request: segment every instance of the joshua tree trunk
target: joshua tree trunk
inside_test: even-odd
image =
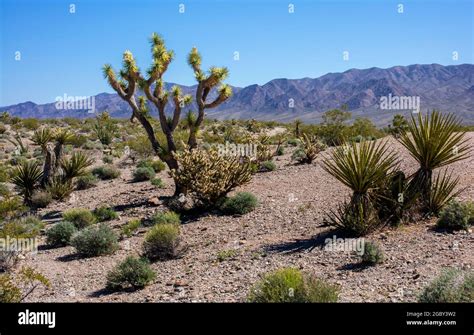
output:
[[[57,157],[53,146],[50,142],[45,147],[44,151],[45,155],[45,161],[43,169],[43,175],[41,183],[42,187],[46,186],[54,175],[57,169],[58,163]]]

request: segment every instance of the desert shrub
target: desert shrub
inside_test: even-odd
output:
[[[104,166],[97,167],[92,170],[92,174],[96,176],[102,180],[105,180],[114,179],[120,176],[121,173],[118,169],[111,165],[102,165]]]
[[[118,214],[111,208],[107,206],[103,206],[96,208],[93,212],[94,215],[97,221],[97,222],[101,222],[113,220],[118,218]]]
[[[6,182],[10,180],[11,174],[12,173],[9,167],[3,164],[0,164],[0,182]]]
[[[363,142],[359,144],[353,143],[340,147],[335,148],[332,154],[332,159],[326,158],[323,162],[323,168],[334,177],[348,187],[353,191],[350,201],[339,206],[336,211],[331,211],[327,220],[329,224],[342,229],[350,234],[358,236],[364,235],[377,228],[381,223],[378,216],[378,210],[376,207],[376,200],[377,194],[373,191],[379,189],[396,165],[396,157],[394,153],[388,151],[388,147],[386,142]]]
[[[26,129],[30,130],[34,130],[38,128],[39,128],[40,125],[38,120],[33,118],[26,118],[22,120],[23,125]]]
[[[152,227],[145,237],[143,245],[144,253],[150,260],[174,258],[179,255],[180,231],[180,226],[176,224],[171,224],[167,223],[165,224],[158,224]]]
[[[33,238],[39,235],[40,231],[44,228],[44,224],[41,220],[34,216],[30,216],[32,215],[16,220],[4,222],[0,227],[0,238],[7,238],[8,235],[11,238]]]
[[[53,199],[50,193],[49,193],[45,191],[35,191],[32,196],[31,199],[31,206],[37,208],[44,208],[48,206],[52,201]]]
[[[474,204],[471,202],[461,203],[453,199],[441,212],[437,224],[438,228],[443,228],[455,230],[463,229],[467,230],[470,225],[474,224]]]
[[[88,157],[85,153],[81,152],[75,152],[69,157],[61,160],[60,164],[62,171],[62,175],[65,180],[72,180],[72,179],[86,174],[86,169],[93,164],[93,160]]]
[[[388,133],[395,137],[396,138],[398,138],[408,130],[408,123],[404,116],[400,114],[396,114],[393,118],[392,123],[388,128]]]
[[[320,152],[325,149],[325,145],[315,136],[310,136],[304,133],[300,140],[301,142],[300,148],[293,153],[292,159],[297,161],[297,162],[302,164],[306,163],[307,164],[311,164]]]
[[[75,137],[71,138],[70,143],[72,145],[76,148],[79,148],[84,146],[88,141],[88,137],[83,135],[76,135]]]
[[[464,272],[452,268],[448,268],[438,277],[425,287],[419,297],[419,302],[426,303],[448,303],[465,302],[472,303],[474,300],[474,271]]]
[[[0,274],[0,303],[18,303],[24,301],[40,284],[46,288],[50,287],[49,280],[40,273],[29,267],[25,267],[20,270],[18,275],[14,277],[10,274]]]
[[[61,221],[63,222],[58,223],[48,230],[47,230],[46,234],[47,240],[47,244],[51,246],[65,246],[69,244],[72,237],[77,231],[77,229],[73,223],[65,221]]]
[[[151,184],[154,186],[158,188],[163,188],[165,187],[164,183],[161,178],[154,178],[151,180]]]
[[[64,212],[63,215],[63,220],[66,221],[73,223],[76,228],[81,229],[87,227],[96,223],[96,218],[93,213],[89,210],[81,208],[74,208],[76,209],[71,209]]]
[[[263,172],[273,171],[277,169],[276,165],[273,161],[269,160],[268,161],[264,161],[260,163],[260,167],[259,170]]]
[[[283,146],[279,146],[276,151],[276,155],[279,156],[280,156],[284,155],[285,151]]]
[[[3,183],[0,183],[0,196],[3,197],[9,196],[11,192],[10,191],[8,187],[8,186]]]
[[[376,244],[371,242],[367,242],[365,243],[364,244],[364,252],[362,256],[362,262],[369,265],[374,265],[382,263],[384,260],[384,255],[382,249]]]
[[[237,255],[237,251],[233,249],[229,249],[231,250],[223,250],[218,252],[216,257],[219,262],[224,262],[222,261],[228,260],[233,258]]]
[[[261,281],[254,285],[251,290],[248,299],[250,302],[265,303],[293,303],[336,302],[338,299],[339,290],[337,286],[327,283],[320,279],[304,274],[298,270],[293,268],[283,268],[275,271],[264,276]]]
[[[112,164],[113,162],[113,156],[109,155],[104,155],[106,156],[103,156],[102,160],[104,164]]]
[[[3,124],[0,124],[0,135],[2,135],[6,133],[7,129]]]
[[[46,186],[46,191],[51,195],[53,199],[58,200],[63,200],[69,197],[69,195],[73,192],[75,187],[72,181],[66,179],[59,175],[60,176],[55,176],[50,180]]]
[[[222,157],[215,148],[208,151],[198,149],[190,150],[187,149],[175,155],[179,165],[179,169],[170,171],[176,183],[193,194],[200,205],[207,206],[211,206],[215,205],[217,201],[225,196],[236,187],[245,184],[251,180],[251,165],[247,162],[241,163],[237,157]]]
[[[89,257],[104,255],[113,253],[114,251],[118,249],[117,236],[111,228],[104,224],[97,225],[88,227],[82,230],[73,236],[71,240],[71,244],[79,253]]]
[[[223,212],[232,215],[236,214],[241,215],[248,213],[254,210],[258,204],[258,200],[252,193],[246,192],[238,192],[235,196],[225,199],[220,208]]]
[[[137,168],[146,168],[148,167],[153,169],[155,171],[154,172],[158,173],[164,170],[165,170],[166,166],[161,160],[155,159],[145,159],[143,160],[142,160],[138,163]]]
[[[111,290],[119,290],[125,288],[131,287],[134,289],[139,289],[144,287],[154,280],[156,276],[154,272],[151,268],[147,259],[139,258],[131,256],[128,256],[124,261],[120,263],[107,274],[107,288]]]
[[[407,131],[401,134],[399,140],[402,145],[407,149],[410,154],[418,163],[419,167],[410,181],[410,187],[420,194],[421,209],[426,213],[436,213],[444,203],[442,202],[448,202],[452,196],[449,191],[457,184],[457,179],[453,179],[445,172],[442,179],[439,173],[433,187],[433,171],[436,169],[464,159],[468,157],[470,148],[465,137],[465,132],[459,131],[461,123],[453,114],[443,115],[436,111],[424,116],[420,112],[416,118],[412,113],[411,119],[408,123]]]
[[[150,167],[138,167],[133,173],[133,179],[135,182],[139,182],[153,179],[155,176],[155,171]]]
[[[94,175],[91,173],[86,173],[86,174],[77,178],[76,183],[76,189],[81,190],[83,190],[91,188],[96,186],[98,182],[98,178]]]
[[[154,225],[157,224],[174,224],[178,225],[181,223],[180,216],[180,215],[172,211],[169,211],[165,212],[159,212],[154,215],[151,220]]]
[[[26,204],[30,204],[32,194],[38,186],[43,174],[38,163],[31,161],[27,161],[16,167],[13,173],[12,183],[16,186],[19,191],[20,195],[22,195]]]
[[[14,196],[8,196],[1,199],[0,200],[0,220],[3,220],[11,218],[18,215],[24,211],[26,209],[22,202],[21,198]]]
[[[297,146],[300,144],[300,140],[297,138],[290,138],[292,139],[288,139],[287,142],[288,145],[296,147]]]
[[[131,237],[134,232],[141,226],[141,220],[135,219],[136,220],[131,220],[124,225],[121,230],[122,235],[123,235],[127,237]]]

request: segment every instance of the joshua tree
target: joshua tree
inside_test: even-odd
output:
[[[127,50],[123,55],[123,68],[119,73],[119,79],[109,63],[103,66],[104,76],[110,85],[122,99],[128,103],[132,110],[131,120],[136,119],[141,123],[155,152],[168,166],[172,170],[177,170],[179,166],[174,154],[177,150],[173,134],[179,123],[182,109],[192,101],[191,96],[187,95],[183,96],[181,89],[174,85],[169,93],[164,87],[163,76],[172,60],[174,55],[173,51],[166,49],[164,41],[158,34],[153,33],[150,40],[153,60],[153,64],[147,72],[147,77],[143,76],[138,68],[131,52]],[[197,117],[190,111],[187,116],[187,121],[189,129],[189,134],[187,145],[189,149],[197,148],[197,132],[204,119],[206,109],[217,107],[231,96],[231,87],[223,84],[218,90],[218,95],[213,102],[207,102],[208,96],[212,89],[217,87],[228,75],[227,68],[211,67],[207,74],[201,70],[201,56],[195,46],[188,55],[188,63],[193,68],[198,85],[196,91]],[[166,146],[158,141],[147,111],[145,98],[141,96],[138,104],[135,96],[138,86],[144,91],[147,100],[151,102],[158,110],[159,122],[166,139]],[[170,92],[174,104],[174,111],[172,117],[166,117],[165,108],[168,102]],[[186,192],[177,180],[175,180],[175,195]]]

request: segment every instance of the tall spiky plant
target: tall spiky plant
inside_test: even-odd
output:
[[[33,143],[41,147],[43,154],[46,150],[47,145],[53,138],[53,134],[50,128],[44,127],[41,128],[36,130],[35,131],[32,138]]]
[[[60,162],[63,178],[66,180],[71,180],[74,178],[82,176],[86,173],[86,169],[93,164],[93,160],[88,157],[87,155],[82,152],[74,152],[71,157],[62,159],[61,164]]]
[[[31,204],[31,197],[34,191],[39,185],[39,183],[42,177],[42,172],[40,167],[38,163],[34,161],[26,161],[17,166],[14,171],[11,181],[18,189],[20,194],[23,196],[25,204]]]
[[[123,67],[117,76],[109,63],[103,66],[104,76],[110,85],[122,99],[128,103],[132,110],[131,120],[136,119],[141,123],[155,152],[168,166],[172,170],[176,170],[179,166],[174,154],[177,150],[173,134],[179,123],[182,109],[192,102],[190,95],[183,95],[181,90],[178,86],[174,86],[169,93],[165,88],[163,77],[174,57],[173,51],[166,48],[164,41],[158,34],[153,33],[150,40],[153,63],[147,72],[147,76],[142,75],[131,52],[127,50],[123,55]],[[192,149],[197,147],[197,132],[204,119],[205,109],[215,108],[229,98],[232,92],[230,86],[222,85],[218,90],[218,96],[213,102],[207,102],[207,98],[212,89],[216,87],[228,76],[228,69],[212,67],[207,75],[201,69],[201,57],[196,48],[193,48],[188,57],[188,62],[194,70],[198,85],[196,92],[196,101],[198,109],[198,117],[189,117],[189,135],[187,143],[188,147]],[[166,139],[166,144],[159,142],[149,117],[144,99],[140,99],[140,105],[136,102],[135,94],[138,87],[142,88],[147,98],[157,109],[161,129]],[[165,109],[170,97],[174,105],[174,111],[172,117],[166,117]],[[186,192],[175,178],[175,195]]]
[[[326,157],[323,161],[323,169],[352,190],[352,195],[349,203],[342,208],[343,212],[338,215],[333,212],[331,223],[344,229],[356,235],[362,235],[367,233],[379,224],[375,209],[376,193],[386,179],[394,169],[396,165],[396,157],[394,153],[389,151],[386,142],[366,142],[346,144],[340,147],[335,148],[330,158]]]
[[[468,140],[465,136],[465,132],[461,130],[461,122],[452,114],[443,115],[437,111],[433,112],[424,116],[420,112],[416,118],[413,114],[408,124],[408,131],[402,134],[399,139],[400,143],[407,149],[412,157],[417,160],[419,167],[417,171],[411,176],[410,187],[415,194],[417,190],[421,195],[422,205],[426,211],[429,209],[433,180],[433,171],[437,169],[467,158],[470,152],[470,148],[467,142]]]

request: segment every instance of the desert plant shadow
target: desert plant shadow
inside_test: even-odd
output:
[[[307,251],[311,252],[314,248],[324,248],[327,239],[333,239],[333,236],[341,237],[341,238],[347,235],[341,231],[337,229],[331,229],[331,230],[320,233],[310,238],[306,239],[296,239],[290,242],[285,242],[274,244],[264,246],[264,251],[270,253],[289,253],[287,254],[302,252]]]
[[[351,263],[345,264],[337,268],[338,271],[346,271],[361,272],[365,270],[366,269],[371,267],[371,265],[361,262],[355,262]]]
[[[57,257],[56,260],[62,262],[70,262],[76,260],[80,260],[78,259],[86,258],[84,256],[78,253],[71,253],[73,254],[69,254]]]
[[[53,210],[53,211],[48,212],[41,216],[41,220],[49,223],[53,223],[61,220],[62,218],[62,211]]]
[[[140,288],[129,287],[119,290],[114,290],[106,288],[103,288],[95,291],[88,294],[88,297],[95,298],[99,298],[105,296],[107,296],[113,294],[119,294],[132,293],[140,290]]]

